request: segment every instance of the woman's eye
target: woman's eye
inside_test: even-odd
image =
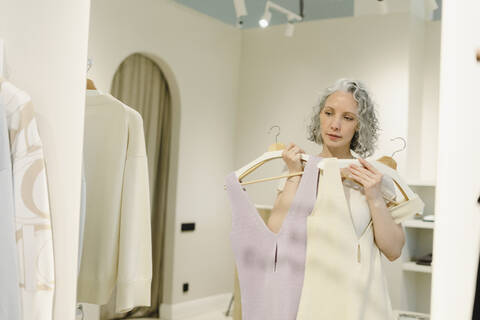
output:
[[[332,113],[328,111],[325,111],[326,116],[327,115],[331,115]]]
[[[346,117],[344,118],[350,121],[351,121],[355,120],[351,117]]]

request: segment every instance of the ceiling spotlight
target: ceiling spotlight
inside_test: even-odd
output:
[[[236,13],[236,17],[238,18],[248,15],[245,3],[245,0],[233,0],[235,8]]]
[[[259,22],[260,27],[265,28],[269,26],[272,15],[269,9],[275,10],[287,16],[288,23],[287,28],[285,35],[289,36],[293,36],[294,27],[292,22],[299,22],[303,20],[303,17],[298,15],[290,10],[286,9],[271,1],[267,1],[264,14]]]
[[[388,7],[387,0],[377,0],[379,5],[380,13],[383,14],[387,14],[388,12]]]
[[[238,28],[242,28],[243,26],[244,21],[244,17],[248,15],[245,3],[245,0],[233,0],[236,14],[236,19],[237,17],[236,23],[236,27]]]
[[[287,24],[285,31],[285,36],[290,37],[292,37],[294,32],[294,24],[289,21]]]
[[[431,20],[433,20],[434,15],[434,11],[438,9],[439,8],[437,2],[434,0],[426,0],[425,7],[425,18]]]
[[[264,28],[268,27],[271,20],[272,15],[270,11],[267,9],[262,17],[259,21],[259,23],[260,27]]]
[[[427,0],[426,2],[426,6],[428,11],[434,11],[438,9],[439,8],[437,3],[436,0]]]

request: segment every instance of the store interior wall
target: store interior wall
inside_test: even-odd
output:
[[[90,1],[59,0],[30,1],[26,0],[0,1],[0,37],[5,41],[6,79],[30,95],[35,109],[35,115],[44,148],[51,211],[55,260],[55,281],[54,320],[74,319],[76,292],[78,236],[78,225],[80,202],[80,191],[85,95],[85,77],[87,61],[88,26]]]

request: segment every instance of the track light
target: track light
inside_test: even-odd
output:
[[[241,28],[243,25],[243,18],[248,15],[245,3],[245,0],[233,0],[236,14],[237,20],[237,27]]]
[[[388,11],[388,7],[387,0],[377,0],[379,5],[380,13],[383,14],[387,14],[389,10]]]
[[[425,18],[431,20],[433,20],[434,11],[438,9],[439,8],[437,3],[436,0],[426,0],[425,7]]]
[[[285,30],[285,36],[290,37],[292,37],[294,32],[294,24],[290,22],[289,23],[288,21],[287,26]]]
[[[434,11],[438,9],[439,8],[437,3],[436,0],[427,0],[426,2],[426,6],[428,11]]]
[[[233,0],[235,8],[237,18],[244,16],[248,15],[245,3],[245,0]]]
[[[275,10],[287,16],[288,23],[287,24],[287,28],[284,35],[291,37],[294,31],[294,27],[293,22],[298,22],[303,20],[302,17],[289,10],[282,7],[271,1],[267,1],[265,9],[265,13],[259,21],[260,27],[265,28],[269,26],[272,15],[269,9]]]
[[[259,23],[260,27],[265,28],[269,26],[271,19],[272,15],[270,11],[266,10],[263,16],[262,17],[259,21]]]

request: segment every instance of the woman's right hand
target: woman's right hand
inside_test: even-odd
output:
[[[306,152],[305,151],[293,143],[290,143],[287,147],[282,153],[282,157],[287,166],[288,169],[290,173],[298,172],[303,171],[303,167],[301,161],[301,154]]]

